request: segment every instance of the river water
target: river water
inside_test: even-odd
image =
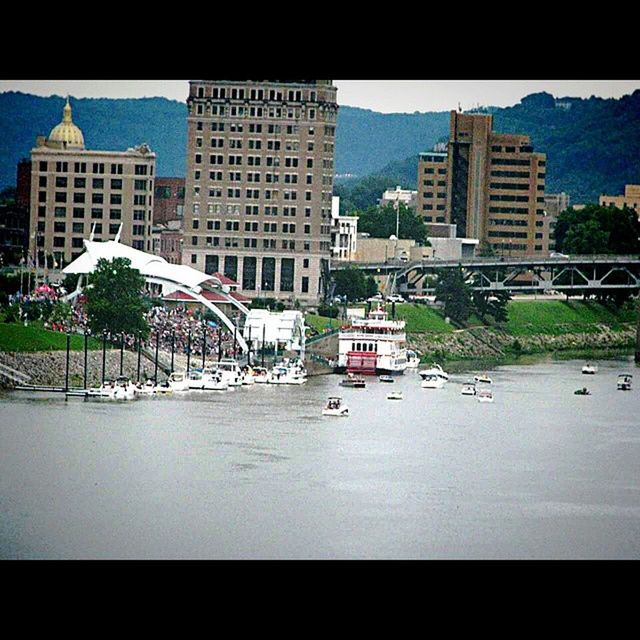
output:
[[[631,392],[616,391],[617,373],[637,372],[630,358],[600,361],[596,376],[581,375],[581,360],[498,367],[490,371],[495,402],[489,405],[459,394],[469,374],[457,373],[442,390],[422,389],[416,372],[399,377],[391,385],[370,378],[366,390],[338,387],[340,376],[317,376],[301,387],[256,385],[219,394],[192,392],[180,397],[157,397],[123,403],[11,392],[0,394],[0,558],[87,559],[531,559],[640,559],[640,374]],[[341,395],[352,412],[348,418],[321,417],[321,409],[328,395]],[[386,400],[387,392],[403,390],[402,401]],[[572,391],[586,385],[593,395],[576,397]]]

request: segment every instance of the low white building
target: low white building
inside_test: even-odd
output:
[[[417,191],[402,189],[399,184],[394,190],[389,189],[384,192],[380,201],[380,205],[384,206],[388,204],[394,204],[397,202],[401,203],[411,208],[415,209],[417,204],[417,197],[418,193]]]
[[[304,357],[305,329],[304,316],[302,312],[294,310],[288,310],[281,312],[272,312],[267,309],[251,309],[246,317],[242,335],[246,341],[251,340],[252,348],[255,352],[261,348],[263,343],[272,348],[276,343],[279,350],[283,349],[297,351]]]
[[[339,211],[339,197],[333,195],[332,199],[331,220],[331,253],[333,259],[347,261],[352,261],[355,256],[357,245],[357,233],[358,217],[354,216],[340,216]]]

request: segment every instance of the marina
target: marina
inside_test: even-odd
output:
[[[617,376],[635,370],[631,358],[599,362],[599,374],[590,379],[591,400],[573,395],[583,380],[580,361],[550,361],[491,369],[493,403],[471,402],[460,394],[471,373],[453,373],[438,393],[425,393],[415,372],[396,377],[394,390],[402,392],[402,402],[386,401],[390,386],[372,377],[364,390],[341,387],[339,375],[310,377],[305,385],[242,385],[217,394],[198,391],[143,395],[133,402],[64,400],[64,394],[14,391],[0,393],[0,505],[0,557],[5,558],[614,558],[638,558],[640,500],[637,490],[637,461],[640,450],[637,422],[640,406],[638,392],[617,393]],[[339,396],[349,412],[338,421],[321,414],[328,397]]]

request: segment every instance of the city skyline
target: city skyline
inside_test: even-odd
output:
[[[338,104],[367,109],[383,113],[405,113],[439,111],[446,111],[459,108],[469,109],[479,105],[505,107],[517,104],[524,96],[545,90],[558,98],[566,97],[587,98],[593,95],[604,98],[619,98],[640,89],[640,80],[335,80],[334,84],[338,89]],[[68,95],[77,98],[138,98],[159,96],[185,103],[188,93],[188,80],[0,80],[0,92],[17,91],[41,96]]]

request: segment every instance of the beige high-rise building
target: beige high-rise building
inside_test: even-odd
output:
[[[144,144],[123,152],[113,151],[94,151],[85,149],[83,132],[73,123],[71,107],[68,98],[63,110],[63,120],[51,130],[49,137],[39,136],[31,155],[30,220],[29,254],[35,266],[43,267],[47,261],[62,266],[76,258],[83,252],[83,239],[88,238],[93,227],[95,240],[113,240],[120,230],[120,242],[144,251],[151,251],[152,202],[156,155]]]
[[[624,195],[616,195],[618,196],[602,194],[599,199],[599,204],[602,206],[612,206],[621,209],[625,207],[635,210],[640,217],[640,185],[628,184],[625,187]]]
[[[183,263],[209,273],[220,272],[239,283],[241,293],[251,297],[269,297],[299,301],[304,304],[317,304],[328,274],[331,234],[331,217],[337,112],[336,89],[329,80],[243,80],[191,80],[188,104],[188,138],[184,225]]]
[[[548,250],[548,241],[544,237],[544,219],[544,192],[546,155],[534,152],[528,136],[520,134],[504,134],[492,132],[493,116],[486,114],[465,114],[452,111],[447,154],[433,152],[421,154],[418,171],[418,212],[425,217],[425,222],[456,224],[458,237],[476,238],[491,245],[496,251],[517,255],[543,254]]]

